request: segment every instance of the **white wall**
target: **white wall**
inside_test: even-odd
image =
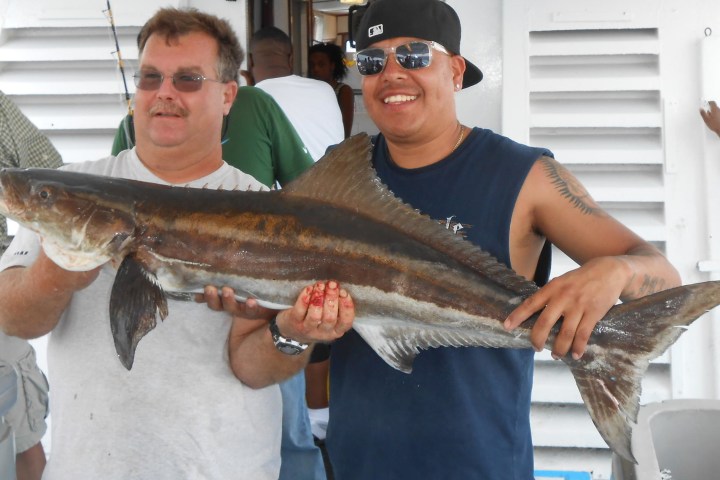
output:
[[[460,121],[467,125],[484,127],[497,132],[501,132],[502,104],[503,55],[502,34],[502,0],[485,0],[478,2],[463,0],[446,0],[456,10],[462,22],[461,54],[481,69],[484,75],[483,81],[472,87],[462,90],[456,94],[457,113]]]

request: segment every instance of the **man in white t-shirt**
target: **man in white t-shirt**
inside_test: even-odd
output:
[[[0,262],[0,328],[10,335],[29,338],[51,332],[48,353],[52,399],[52,453],[44,473],[44,480],[150,478],[155,479],[278,479],[282,407],[277,382],[303,369],[310,353],[290,355],[278,350],[268,327],[268,317],[275,313],[258,307],[256,303],[238,304],[229,288],[206,287],[202,300],[208,304],[169,302],[170,315],[143,339],[130,372],[119,363],[110,331],[108,305],[116,270],[108,265],[86,272],[69,272],[54,264],[45,254],[36,233],[21,228]],[[222,123],[235,98],[242,50],[228,22],[194,10],[160,9],[143,27],[139,36],[140,56],[135,102],[136,148],[98,161],[68,165],[68,170],[196,188],[235,188],[265,189],[263,185],[223,161],[220,142]],[[296,305],[273,316],[281,334],[302,343],[334,339],[354,317],[352,303],[343,299],[346,293],[327,283],[324,305],[305,307],[299,296]],[[328,286],[338,294],[328,296]]]
[[[325,82],[307,78],[293,74],[293,53],[290,38],[281,30],[275,27],[266,27],[254,33],[249,45],[249,58],[248,62],[251,76],[255,86],[270,94],[280,106],[296,130],[315,161],[322,157],[329,146],[341,143],[345,139],[341,112],[333,89]]]

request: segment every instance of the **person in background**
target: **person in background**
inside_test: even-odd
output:
[[[715,101],[709,101],[708,110],[700,108],[700,113],[703,120],[706,125],[709,129],[720,137],[720,109]]]
[[[53,451],[44,473],[44,480],[153,478],[157,480],[185,478],[277,480],[280,471],[281,399],[277,383],[303,369],[313,348],[297,349],[290,355],[282,342],[311,343],[332,340],[349,325],[355,315],[351,297],[335,282],[319,282],[300,291],[294,307],[277,312],[258,307],[257,302],[237,303],[232,289],[207,286],[196,303],[168,299],[169,313],[160,330],[144,338],[131,372],[126,370],[118,360],[109,329],[109,298],[116,271],[108,264],[86,272],[70,272],[59,267],[46,256],[37,235],[22,227],[0,262],[0,327],[8,334],[28,338],[51,332],[48,351],[53,415]],[[141,28],[135,101],[136,147],[94,162],[72,163],[63,169],[193,188],[267,190],[266,186],[223,161],[220,141],[223,120],[234,103],[243,51],[228,22],[193,9],[162,8]],[[309,304],[310,294],[317,295],[321,302]]]
[[[248,65],[250,78],[254,86],[263,90],[272,96],[283,110],[310,152],[315,162],[324,155],[328,147],[339,143],[345,138],[341,113],[332,88],[326,83],[293,74],[293,52],[290,37],[277,27],[266,27],[255,32],[250,41]]]
[[[17,480],[40,480],[46,464],[45,452],[41,441],[47,430],[46,418],[49,412],[48,382],[44,374],[37,365],[35,350],[26,339],[6,335],[0,329],[0,364],[12,365],[18,375],[17,392],[17,399],[14,405],[4,418],[13,431],[16,454],[15,467]]]
[[[342,82],[349,70],[345,63],[343,49],[334,43],[319,43],[311,46],[309,50],[308,64],[308,74],[310,78],[323,81],[329,84],[334,90],[342,115],[343,124],[346,138],[351,135],[354,113],[354,92],[351,86]]]
[[[16,450],[16,472],[18,480],[40,480],[47,460],[41,441],[47,429],[46,418],[48,414],[48,384],[44,374],[37,366],[35,351],[27,340],[9,336],[0,329],[0,363],[12,365],[18,374],[18,399],[6,418],[14,433]],[[52,144],[4,93],[0,91],[0,168],[56,168],[62,165],[61,156]],[[0,255],[5,251],[9,243],[6,219],[0,215]]]
[[[680,284],[679,275],[660,252],[602,210],[583,187],[546,149],[526,146],[482,128],[465,126],[457,117],[454,94],[481,81],[483,72],[460,54],[461,23],[451,5],[439,0],[375,0],[364,10],[355,36],[365,109],[380,131],[373,141],[372,162],[380,181],[407,204],[451,228],[541,288],[521,303],[506,319],[503,327],[510,332],[535,313],[539,314],[529,337],[535,350],[544,349],[551,328],[563,317],[551,351],[554,358],[582,356],[594,326],[619,299],[631,299]],[[534,349],[440,347],[424,351],[415,359],[411,375],[390,368],[353,329],[332,344],[329,419],[327,447],[336,477],[343,480],[440,478],[529,480],[533,478],[533,449],[530,420]],[[550,267],[550,242],[582,266],[548,282]]]
[[[236,168],[254,177],[266,186],[273,187],[276,183],[283,187],[313,165],[313,159],[283,111],[269,95],[261,90],[251,87],[239,87],[236,98],[226,118],[222,132],[222,154],[225,161]],[[135,145],[135,131],[132,116],[127,115],[116,132],[110,154],[115,155]]]
[[[250,41],[249,70],[247,74],[251,84],[271,95],[282,108],[316,161],[332,146],[344,140],[342,117],[332,89],[324,82],[293,75],[293,51],[290,37],[277,27],[266,27],[255,32]],[[315,445],[313,435],[313,423],[323,422],[322,417],[327,415],[327,408],[321,408],[315,413],[322,418],[311,421],[306,400],[305,374],[301,373],[281,384],[284,412],[282,453],[283,459],[280,480],[325,480],[331,467],[323,460],[322,450]],[[318,345],[308,370],[311,375],[326,364],[326,345]]]

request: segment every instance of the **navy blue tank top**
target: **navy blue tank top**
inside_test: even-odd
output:
[[[330,413],[327,446],[336,480],[501,479],[528,480],[533,478],[533,456],[529,417],[533,371],[533,350],[474,348],[436,348],[421,352],[415,359],[412,374],[401,373],[388,365],[352,330],[333,344],[331,352]],[[475,128],[461,146],[444,160],[428,166],[410,170],[397,167],[390,158],[384,137],[380,134],[375,140],[373,162],[379,177],[396,195],[420,211],[458,231],[509,266],[509,237],[511,217],[517,196],[532,165],[542,155],[553,156],[549,151],[525,146],[487,130]],[[547,243],[538,266],[536,282],[544,285],[549,275],[549,247]]]

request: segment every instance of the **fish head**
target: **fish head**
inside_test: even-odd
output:
[[[111,178],[66,171],[47,169],[2,169],[0,173],[0,213],[40,235],[45,253],[58,265],[68,270],[80,271],[89,270],[105,263],[109,260],[123,256],[134,231],[134,223],[128,194],[115,185]]]

